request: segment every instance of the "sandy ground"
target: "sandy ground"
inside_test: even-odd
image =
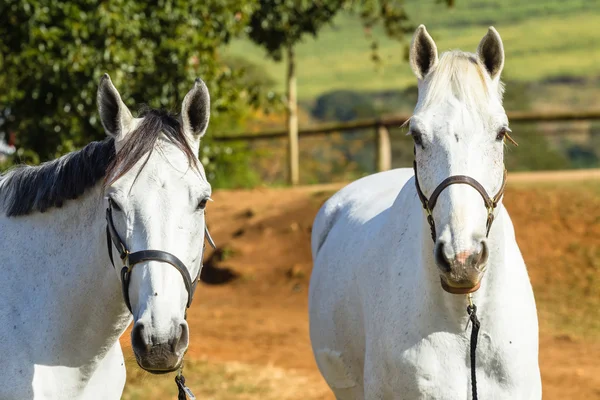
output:
[[[309,388],[296,396],[279,396],[288,399],[334,399],[316,369],[308,337],[307,306],[307,291],[311,269],[310,234],[313,219],[319,207],[341,184],[333,184],[289,189],[261,189],[233,191],[216,191],[207,212],[210,229],[220,250],[208,255],[204,279],[212,283],[204,283],[197,290],[194,304],[188,315],[191,333],[188,359],[206,360],[211,363],[238,363],[289,372],[302,377],[302,387]],[[540,360],[544,389],[544,399],[600,399],[600,331],[590,320],[599,319],[596,306],[600,303],[598,258],[600,254],[600,190],[579,195],[577,185],[557,189],[544,186],[533,188],[528,185],[509,185],[505,202],[515,224],[519,242],[527,263],[538,301],[540,320]],[[574,182],[600,179],[600,170],[554,174],[510,174],[509,182],[554,182],[558,179]],[[578,307],[581,302],[589,301],[590,306]],[[124,348],[129,345],[126,334],[123,339]],[[581,293],[581,299],[572,293]]]

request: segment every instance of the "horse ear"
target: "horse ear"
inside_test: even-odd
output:
[[[478,47],[477,52],[478,57],[485,67],[491,78],[494,80],[500,76],[504,65],[504,53],[502,40],[499,34],[494,27],[489,27],[487,34],[482,39]]]
[[[434,41],[427,31],[424,25],[420,25],[414,34],[410,49],[409,58],[410,64],[413,71],[418,79],[421,80],[438,64],[438,54],[436,45]]]
[[[103,74],[98,88],[97,97],[98,110],[100,115],[100,119],[107,134],[118,140],[122,140],[128,131],[133,117],[130,111],[123,102],[119,93],[113,84],[108,74]]]
[[[197,78],[192,89],[186,94],[182,104],[182,113],[181,113],[184,132],[195,139],[200,139],[205,133],[208,126],[210,115],[210,98],[208,89],[206,85],[201,79]]]

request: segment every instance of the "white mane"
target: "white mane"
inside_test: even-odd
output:
[[[482,108],[487,106],[492,99],[502,102],[504,87],[502,83],[492,81],[484,66],[475,54],[456,50],[441,53],[438,65],[427,76],[424,81],[424,90],[420,90],[417,109],[426,108],[441,101],[447,100],[451,97],[475,111],[478,111],[480,115],[484,115]]]

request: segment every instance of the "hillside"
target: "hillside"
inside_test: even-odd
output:
[[[528,82],[553,81],[563,81],[567,78],[594,78],[600,76],[600,38],[597,27],[600,23],[600,7],[597,1],[585,1],[533,0],[525,2],[517,0],[456,0],[455,8],[449,9],[433,0],[420,1],[407,0],[407,8],[414,24],[425,23],[441,51],[456,48],[473,51],[489,25],[494,25],[503,37],[507,60],[504,79]],[[323,30],[317,39],[308,38],[297,49],[299,61],[298,74],[299,94],[301,99],[308,101],[325,92],[337,89],[348,89],[362,91],[377,91],[407,88],[415,82],[404,56],[406,44],[391,41],[385,38],[381,30],[374,30],[373,35],[378,39],[383,64],[377,68],[370,59],[370,41],[365,35],[358,17],[344,14],[336,19],[334,25]],[[267,59],[263,51],[246,40],[241,39],[232,43],[226,51],[226,56],[244,58],[259,65],[276,83],[276,89],[283,91],[284,66]]]

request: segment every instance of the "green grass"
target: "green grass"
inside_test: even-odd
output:
[[[457,0],[454,9],[448,9],[431,0],[421,1],[407,1],[407,8],[414,24],[425,23],[436,42],[440,51],[457,48],[473,52],[489,25],[495,25],[503,38],[506,54],[505,79],[533,82],[560,76],[595,77],[600,75],[600,52],[598,48],[598,26],[600,22],[600,8],[596,1],[584,1],[534,0],[526,2],[517,0]],[[325,28],[317,39],[308,38],[297,47],[298,59],[298,81],[300,98],[305,101],[331,90],[342,89],[369,91],[400,89],[416,83],[404,56],[405,44],[386,39],[381,30],[374,30],[374,36],[378,38],[383,65],[377,68],[370,60],[369,40],[365,36],[358,17],[342,14],[335,21],[334,26]],[[261,66],[265,72],[276,80],[278,90],[283,91],[285,73],[283,64],[270,61],[265,55],[264,51],[246,40],[240,39],[232,43],[226,53],[243,57]]]
[[[198,399],[207,400],[298,400],[308,398],[319,398],[327,391],[321,381],[315,375],[307,376],[297,372],[270,366],[249,365],[235,362],[223,363],[214,363],[206,361],[186,359],[184,374],[186,378],[186,384]],[[129,357],[127,364],[127,380],[122,400],[154,400],[173,399],[177,398],[177,387],[174,381],[175,373],[163,375],[152,375],[144,371]]]
[[[183,376],[187,376],[186,383],[198,398],[230,399],[243,398],[238,396],[243,393],[248,394],[265,395],[268,391],[264,384],[258,380],[249,379],[247,368],[233,365],[212,365],[206,362],[198,361],[187,362]],[[176,398],[177,388],[174,380],[175,374],[155,376],[149,374],[140,369],[133,361],[127,364],[127,383],[122,398],[124,400],[131,400]]]

